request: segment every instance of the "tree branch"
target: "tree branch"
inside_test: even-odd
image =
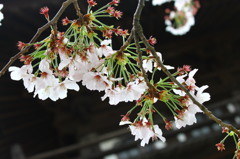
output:
[[[218,118],[202,104],[197,101],[189,92],[184,86],[177,81],[175,77],[172,76],[172,75],[166,68],[161,61],[159,57],[156,53],[155,49],[148,43],[147,39],[144,35],[142,27],[140,23],[140,21],[141,13],[143,9],[145,4],[143,3],[146,1],[142,0],[139,0],[137,9],[136,10],[135,18],[134,24],[135,22],[134,29],[139,36],[140,38],[143,42],[147,49],[149,49],[155,58],[157,63],[158,67],[161,67],[162,71],[171,79],[171,81],[175,83],[187,94],[194,104],[198,106],[209,118],[217,123],[222,127],[226,127],[231,131],[235,132],[236,134],[240,135],[240,131],[236,128],[233,125],[224,123],[221,119]]]

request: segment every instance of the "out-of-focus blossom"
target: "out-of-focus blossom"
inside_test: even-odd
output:
[[[2,7],[3,9],[3,4],[0,4],[0,27],[2,25],[1,22],[4,18],[4,16],[2,12],[1,11]]]

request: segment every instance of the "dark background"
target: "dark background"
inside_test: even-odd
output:
[[[75,145],[78,149],[62,154],[49,157],[51,159],[61,159],[94,158],[99,159],[106,155],[113,154],[120,159],[141,158],[182,159],[223,159],[232,158],[234,150],[234,145],[230,138],[227,143],[226,150],[218,153],[215,146],[222,138],[220,127],[202,116],[198,116],[198,124],[176,131],[163,131],[167,139],[167,146],[158,150],[156,144],[151,144],[142,149],[138,142],[134,142],[134,137],[130,135],[126,127],[119,127],[120,115],[125,114],[132,105],[131,103],[114,106],[110,106],[107,101],[102,102],[100,98],[104,94],[85,89],[82,85],[79,92],[70,91],[67,99],[53,102],[49,100],[43,101],[32,97],[34,94],[28,94],[21,82],[11,81],[8,72],[0,80],[0,159],[25,159],[40,153],[71,145]],[[165,63],[176,67],[188,64],[199,69],[196,76],[198,86],[209,85],[208,91],[211,95],[211,101],[205,104],[219,117],[238,126],[239,122],[240,58],[240,49],[239,44],[240,40],[239,23],[240,4],[239,0],[200,0],[201,7],[196,16],[196,23],[185,36],[174,36],[165,31],[164,18],[164,10],[168,7],[172,7],[172,3],[161,6],[152,6],[150,2],[146,2],[141,21],[147,38],[152,35],[156,37],[158,41],[155,49],[161,52]],[[3,9],[4,19],[0,28],[0,64],[1,68],[6,64],[10,57],[18,52],[16,45],[18,41],[28,42],[39,27],[47,22],[39,12],[40,7],[46,6],[50,8],[49,17],[53,17],[61,5],[62,0],[0,0],[4,5]],[[118,21],[112,20],[105,20],[109,24],[113,23],[127,29],[131,29],[132,23],[132,16],[135,11],[137,0],[123,0],[118,8],[124,12],[123,18]],[[110,138],[112,143],[111,149],[104,151],[98,146],[101,141]],[[62,17],[76,18],[72,5]],[[81,0],[80,4],[83,14],[86,9],[86,2]],[[180,133],[188,139],[181,142],[178,138]],[[105,0],[97,2],[103,4],[109,2]],[[60,32],[65,29],[59,24]],[[14,65],[21,66],[20,62],[15,62]]]

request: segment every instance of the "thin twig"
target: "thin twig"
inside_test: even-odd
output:
[[[226,127],[231,131],[235,132],[236,134],[240,135],[240,131],[236,128],[233,125],[224,123],[221,119],[218,118],[202,104],[197,101],[189,92],[184,86],[177,81],[175,77],[172,76],[172,75],[166,68],[161,61],[154,48],[148,43],[147,39],[144,35],[142,27],[140,23],[141,12],[144,7],[144,0],[139,0],[138,5],[136,12],[136,15],[134,28],[135,30],[138,34],[140,38],[143,42],[147,49],[149,49],[155,58],[157,63],[158,67],[161,67],[162,71],[175,83],[187,94],[194,104],[198,106],[208,117],[217,123],[222,127]]]

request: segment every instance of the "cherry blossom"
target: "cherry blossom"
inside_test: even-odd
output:
[[[196,96],[197,97],[195,97],[198,102],[202,104],[203,103],[210,100],[210,94],[205,92],[204,94],[203,91],[208,88],[208,86],[206,85],[199,88],[196,88],[197,91]]]
[[[161,69],[160,67],[157,67],[157,63],[155,59],[154,59],[152,54],[151,56],[150,54],[149,59],[147,59],[143,60],[143,67],[147,73],[148,71],[152,73],[153,66],[157,68],[158,70],[162,70]],[[156,52],[161,62],[163,62],[162,58],[162,54],[160,52]],[[174,69],[174,67],[167,65],[163,65],[169,70]]]
[[[152,4],[153,6],[160,5],[161,5],[167,2],[171,2],[173,0],[152,0]]]
[[[3,9],[3,4],[0,4],[0,27],[2,25],[1,22],[4,18],[4,16],[2,12],[1,11],[2,7]]]
[[[18,81],[22,79],[24,84],[24,86],[28,91],[29,92],[33,92],[35,84],[35,79],[36,79],[34,75],[32,73],[33,69],[31,64],[27,65],[23,65],[21,68],[13,66],[8,68],[10,69],[8,70],[12,73],[10,75],[12,80],[14,80]]]
[[[76,56],[72,59],[71,60],[68,66],[69,71],[68,78],[70,79],[78,82],[82,80],[84,74],[90,71],[89,70],[88,62],[84,62],[82,61],[80,56],[78,55],[74,55]]]
[[[82,84],[86,86],[89,90],[95,90],[102,91],[106,89],[106,88],[112,84],[112,82],[107,79],[107,77],[102,75],[101,73],[97,72],[89,72],[85,74],[84,75],[82,80]]]
[[[42,78],[37,78],[35,89],[34,96],[35,98],[38,94],[38,98],[43,100],[47,100],[45,99],[49,98],[54,101],[57,101],[55,100],[59,99],[59,92],[57,92],[55,91],[55,87],[58,85],[59,81],[58,79],[53,76],[49,76],[43,80]]]
[[[147,72],[151,72],[152,74],[153,64],[153,59],[146,59],[144,60],[143,60],[142,64],[145,71]]]
[[[88,66],[89,70],[96,69],[97,69],[98,72],[98,68],[99,69],[102,69],[102,67],[98,67],[104,63],[104,59],[100,59],[97,53],[96,52],[90,52],[88,49],[87,53],[88,61]],[[105,70],[99,70],[100,71],[103,73],[107,73],[106,72]],[[95,51],[95,49],[93,50]]]
[[[185,127],[187,125],[191,125],[197,122],[195,115],[196,114],[194,114],[187,110],[185,110],[182,114],[182,115],[178,117],[174,117],[175,121],[175,124],[178,129],[182,128],[180,127]]]
[[[185,105],[186,109],[182,111],[178,117],[175,116],[175,123],[177,128],[180,129],[181,127],[185,127],[187,125],[192,125],[192,124],[197,122],[195,115],[197,113],[202,111],[198,106],[194,104],[190,98],[187,98],[189,99],[185,101]],[[195,87],[196,89],[196,95],[194,94],[195,90],[193,91],[189,91],[191,92],[193,97],[201,104],[205,102],[210,100],[210,94],[203,91],[209,87],[206,85],[199,88],[200,87],[195,86],[195,79],[193,79],[194,74],[197,72],[197,69],[195,69],[189,73],[188,78],[185,82],[187,84]],[[183,91],[176,90],[173,92],[177,93],[182,96],[186,94],[181,92]],[[186,76],[185,74],[178,79],[180,83],[184,81],[183,77],[187,77]]]
[[[192,8],[187,6],[190,6],[190,2],[191,4],[192,0],[176,0],[174,4],[174,6],[175,6],[177,10],[184,10],[188,9],[188,10]]]
[[[178,12],[171,11],[171,12],[169,17],[170,18],[165,20],[165,24],[167,25],[166,30],[166,31],[170,32],[175,35],[182,35],[186,34],[195,23],[195,19],[194,16],[191,11],[186,12],[182,11],[178,11]],[[181,26],[177,26],[177,27],[173,25],[172,20],[176,18],[176,16],[182,16],[183,19],[184,17],[184,22]]]
[[[125,89],[124,98],[121,100],[124,100],[126,102],[133,101],[139,99],[141,96],[145,91],[148,88],[145,82],[143,81],[137,80],[133,82],[129,82],[126,87]]]
[[[79,91],[80,88],[79,87],[75,81],[71,81],[71,80],[66,79],[62,82],[57,84],[59,85],[55,86],[54,90],[56,91],[54,92],[58,92],[58,97],[61,99],[63,99],[67,97],[67,93],[68,89],[72,90]]]
[[[131,134],[135,136],[135,141],[139,140],[138,139],[142,140],[140,144],[141,146],[145,146],[145,144],[148,144],[150,139],[156,140],[158,138],[163,142],[167,141],[166,140],[162,135],[162,132],[158,125],[148,125],[148,121],[144,118],[144,120],[143,121],[139,121],[138,123],[130,125],[129,126],[131,133]]]
[[[188,75],[188,78],[186,80],[184,79],[187,75],[187,74],[176,77],[176,80],[180,83],[186,86],[187,89],[189,89],[191,94],[194,94],[195,90],[198,88],[195,84],[196,82],[194,78],[193,77],[198,70],[199,69],[195,69],[191,71],[190,71]],[[175,93],[181,96],[185,96],[186,94],[183,90],[179,89],[173,89],[174,93]]]
[[[62,49],[58,49],[61,62],[59,64],[58,69],[61,70],[65,67],[69,65],[72,60],[72,57],[69,57],[66,52]]]
[[[24,78],[29,76],[32,72],[33,69],[31,64],[27,65],[23,65],[21,68],[14,66],[9,67],[9,71],[12,73],[10,75],[12,80],[14,80],[18,81]]]
[[[120,102],[122,101],[122,97],[123,97],[125,92],[123,88],[122,90],[119,86],[116,86],[114,89],[110,88],[110,87],[105,90],[105,95],[102,97],[100,98],[103,100],[105,100],[108,96],[109,100],[109,104],[112,105],[116,105]]]
[[[113,54],[114,52],[111,46],[107,46],[110,45],[112,43],[111,39],[107,39],[109,40],[103,40],[101,43],[101,47],[97,48],[97,50],[96,50],[98,54],[99,57],[102,57],[104,55],[106,57],[107,57]]]
[[[136,81],[130,82],[128,83],[126,87],[122,86],[121,87],[117,86],[114,89],[110,88],[110,87],[105,90],[105,94],[102,98],[102,100],[105,100],[108,96],[109,100],[109,104],[114,105],[118,104],[120,102],[131,102],[135,100],[138,100],[148,87],[147,86],[145,82],[141,80],[141,78],[139,79],[134,80]]]
[[[123,116],[119,124],[121,127],[121,125],[132,124],[131,120],[130,122],[129,114],[125,114],[127,115],[121,115]]]

